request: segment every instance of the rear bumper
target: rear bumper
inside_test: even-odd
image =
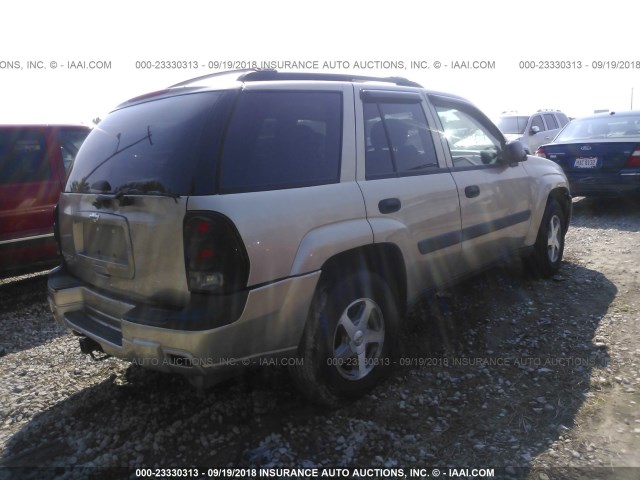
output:
[[[232,296],[208,302],[197,299],[188,306],[180,310],[165,309],[160,307],[145,307],[99,292],[58,268],[50,273],[48,288],[49,303],[56,321],[67,328],[85,335],[97,341],[106,353],[155,370],[178,372],[185,375],[202,376],[231,368],[249,366],[262,358],[286,354],[296,350],[302,335],[309,308],[320,272],[287,279],[251,290],[239,296]]]
[[[624,171],[620,173],[606,173],[602,174],[584,173],[567,173],[567,177],[570,183],[571,192],[572,196],[613,196],[640,195],[640,171]]]

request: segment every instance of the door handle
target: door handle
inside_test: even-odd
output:
[[[388,198],[380,201],[378,206],[380,213],[385,214],[393,213],[399,211],[401,207],[401,203],[400,199],[396,198]]]
[[[480,188],[476,185],[470,185],[472,186],[467,186],[465,189],[465,196],[468,198],[473,198],[479,196],[480,192]]]

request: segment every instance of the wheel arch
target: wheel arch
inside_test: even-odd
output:
[[[539,225],[535,242],[530,250],[523,259],[530,273],[537,278],[549,278],[558,272],[562,260],[564,248],[564,238],[567,231],[571,212],[571,198],[567,189],[558,188],[551,191],[546,199],[543,216]],[[555,216],[562,224],[562,229],[556,229],[551,223]]]
[[[343,405],[345,401],[360,397],[370,390],[390,373],[398,337],[398,329],[405,302],[399,300],[406,295],[406,281],[402,278],[405,267],[399,247],[391,243],[382,243],[363,246],[341,252],[326,260],[323,265],[298,351],[303,361],[291,367],[293,382],[309,400],[322,406],[334,408]],[[362,377],[351,379],[341,374],[337,363],[328,363],[332,359],[343,358],[336,353],[337,323],[356,302],[350,303],[352,299],[364,300],[371,293],[379,308],[384,311],[384,332],[382,349],[372,357],[374,368],[367,371]],[[352,351],[348,358],[356,358],[361,362],[360,356],[375,353],[356,353],[351,346]],[[340,345],[352,345],[348,342]]]
[[[570,220],[572,208],[571,196],[567,185],[557,185],[542,192],[537,196],[532,205],[532,217],[531,221],[524,245],[526,247],[531,247],[535,243],[546,208],[551,200],[556,200],[560,207],[565,220],[564,233],[567,231]]]
[[[334,281],[350,273],[357,272],[364,270],[377,274],[385,281],[391,290],[398,309],[403,314],[406,308],[407,300],[407,272],[405,262],[400,249],[397,245],[390,243],[378,243],[355,248],[337,254],[326,260],[321,269],[322,273],[318,284]]]
[[[559,205],[562,211],[565,221],[564,229],[566,234],[569,225],[572,213],[572,199],[568,188],[564,187],[558,187],[552,190],[551,190],[548,196],[547,205],[551,199],[555,199]]]

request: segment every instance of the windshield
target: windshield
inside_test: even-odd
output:
[[[619,138],[640,137],[640,114],[633,115],[605,115],[601,117],[594,117],[574,120],[566,126],[554,140],[554,142],[563,142],[575,140],[581,140],[611,138]]]
[[[218,114],[224,103],[219,101],[223,94],[219,92],[207,92],[170,97],[131,106],[112,112],[93,130],[81,147],[71,171],[65,192],[90,193],[168,195],[186,195],[209,194],[215,190],[215,175],[205,176],[196,174],[202,166],[206,171],[214,172],[213,162],[225,115]]]
[[[497,118],[496,123],[497,127],[501,130],[503,134],[523,134],[525,130],[529,117],[527,116],[504,116]]]

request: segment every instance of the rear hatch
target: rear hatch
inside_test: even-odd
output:
[[[215,192],[216,177],[214,161],[222,129],[235,93],[230,92],[190,92],[149,98],[114,111],[93,130],[79,152],[60,200],[58,211],[59,230],[61,249],[69,272],[100,290],[146,303],[181,306],[187,301],[189,294],[186,275],[183,241],[183,225],[189,197],[193,195],[209,195]]]
[[[103,290],[127,296],[145,303],[164,303],[180,305],[184,303],[187,293],[183,255],[174,253],[182,251],[182,223],[186,208],[186,198],[176,198],[151,196],[134,198],[131,205],[120,206],[117,201],[96,208],[99,195],[64,195],[60,200],[59,211],[62,251],[69,271],[82,280]]]

